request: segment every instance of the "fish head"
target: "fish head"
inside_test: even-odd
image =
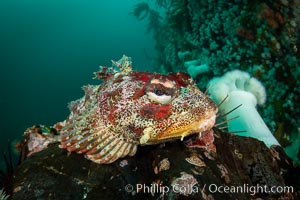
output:
[[[133,141],[143,145],[149,145],[185,137],[192,134],[210,130],[214,125],[218,109],[215,103],[205,94],[201,92],[193,80],[188,74],[182,72],[166,74],[130,71],[132,72],[115,76],[110,79],[100,88],[99,95],[99,104],[100,115],[106,119],[113,132],[117,132],[120,137],[126,140]]]

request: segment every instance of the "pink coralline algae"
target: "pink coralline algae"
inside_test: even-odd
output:
[[[49,144],[59,142],[60,140],[60,136],[56,135],[49,129],[50,130],[43,129],[43,126],[39,126],[35,125],[27,129],[24,133],[25,140],[24,141],[17,144],[16,143],[16,148],[21,151],[26,152],[26,156],[28,157],[35,153],[43,150],[47,148]],[[26,147],[26,151],[22,150],[23,147]]]
[[[213,130],[211,129],[209,130],[199,134],[199,137],[192,139],[187,140],[185,143],[187,147],[195,147],[204,149],[209,152],[212,151],[212,152],[216,152],[216,148],[213,142],[214,140]]]
[[[198,193],[198,188],[197,186],[198,182],[194,176],[186,173],[185,172],[181,172],[181,176],[180,178],[176,178],[171,184],[174,192],[177,193],[181,194],[185,196],[188,196],[194,193]]]
[[[123,158],[127,155],[134,156],[138,145],[150,145],[185,137],[192,134],[204,132],[211,129],[215,123],[216,114],[218,109],[214,102],[201,92],[190,76],[185,73],[173,73],[166,75],[154,73],[132,71],[131,58],[124,55],[119,61],[113,61],[113,67],[101,67],[100,71],[95,73],[96,78],[104,80],[102,84],[95,86],[89,85],[83,87],[85,94],[81,99],[71,102],[69,106],[71,112],[68,118],[63,122],[58,123],[54,126],[61,134],[61,143],[60,147],[66,149],[70,152],[74,152],[85,154],[85,157],[97,163],[111,163],[119,158]]]

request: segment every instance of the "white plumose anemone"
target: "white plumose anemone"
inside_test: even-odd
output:
[[[269,147],[272,145],[280,145],[269,129],[264,122],[260,115],[256,109],[256,105],[263,105],[266,100],[266,92],[264,86],[255,78],[251,77],[248,73],[239,70],[235,70],[226,73],[223,77],[217,77],[213,79],[209,82],[209,93],[211,94],[211,98],[218,104],[222,102],[226,98],[226,99],[222,104],[219,109],[220,109],[222,113],[227,113],[238,106],[243,105],[237,109],[233,112],[225,116],[227,120],[239,116],[237,118],[228,122],[228,128],[229,132],[242,131],[246,132],[236,132],[237,135],[256,138],[262,141]]]

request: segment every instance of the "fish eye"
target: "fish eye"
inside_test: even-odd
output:
[[[160,93],[157,95],[156,93],[152,92],[148,92],[146,93],[148,98],[148,99],[153,100],[151,101],[156,102],[162,104],[166,104],[168,103],[173,99],[171,95],[168,95]]]
[[[148,84],[146,87],[146,91],[145,92],[148,98],[149,99],[154,102],[162,104],[167,104],[173,100],[177,93],[177,89],[175,83],[172,82],[168,80],[152,79]]]
[[[159,89],[154,89],[153,92],[155,95],[160,96],[164,95],[165,94],[164,91],[163,91]]]

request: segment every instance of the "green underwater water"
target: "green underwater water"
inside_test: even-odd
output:
[[[51,125],[66,118],[69,113],[67,103],[80,97],[84,94],[80,87],[87,84],[97,84],[99,81],[92,80],[93,72],[98,70],[99,65],[111,65],[110,59],[120,59],[123,53],[133,58],[135,70],[148,70],[152,67],[150,57],[155,55],[154,42],[151,34],[147,34],[145,22],[138,21],[135,17],[129,14],[137,2],[132,0],[92,1],[74,0],[28,0],[24,1],[18,0],[0,0],[0,86],[1,90],[0,97],[0,111],[1,115],[0,126],[0,147],[5,149],[9,140],[20,139],[25,129],[35,124],[44,124]]]
[[[300,6],[297,2],[280,1],[280,3],[269,1],[256,1],[252,4],[242,0],[229,1],[165,0],[146,1],[132,0],[114,0],[110,1],[92,0],[87,2],[82,0],[45,0],[41,1],[1,0],[0,5],[0,110],[1,115],[0,126],[0,150],[6,148],[8,141],[21,139],[25,129],[35,124],[44,124],[50,126],[59,121],[63,121],[69,114],[67,107],[68,102],[80,98],[83,94],[81,87],[88,84],[99,84],[99,81],[92,80],[93,72],[98,70],[99,65],[111,65],[110,59],[119,60],[123,54],[132,57],[134,69],[142,71],[148,70],[162,72],[186,71],[193,77],[201,90],[205,90],[209,81],[215,77],[236,69],[241,70],[258,79],[266,89],[266,103],[257,108],[263,120],[282,146],[296,146],[294,156],[299,161],[299,118],[300,52],[299,48]]]
[[[111,60],[119,60],[124,53],[132,58],[134,70],[144,71],[169,72],[185,71],[191,75],[200,89],[204,91],[213,78],[220,77],[229,72],[238,69],[250,75],[240,83],[242,75],[231,76],[235,86],[240,85],[243,89],[247,88],[254,77],[260,83],[250,87],[252,92],[264,98],[258,106],[252,104],[247,108],[247,100],[252,103],[251,98],[243,99],[241,110],[229,108],[230,102],[219,107],[220,115],[227,115],[217,119],[221,124],[220,129],[242,134],[251,132],[244,127],[251,127],[261,140],[263,129],[274,135],[262,140],[273,142],[272,138],[282,146],[289,157],[300,164],[300,130],[299,126],[300,72],[300,1],[256,1],[252,4],[244,0],[225,1],[171,0],[112,0],[108,1],[100,0],[0,0],[0,161],[0,182],[4,180],[2,171],[6,172],[3,151],[9,156],[7,149],[9,144],[24,139],[22,135],[27,128],[37,124],[52,125],[64,119],[70,114],[66,104],[83,96],[82,85],[99,84],[99,80],[93,80],[93,72],[98,71],[100,65],[111,66]],[[238,117],[240,118],[222,125],[222,120]],[[234,110],[232,118],[225,109]],[[215,91],[221,91],[223,87],[215,87]],[[13,163],[17,163],[17,156],[13,156]],[[213,91],[207,90],[213,100]],[[254,122],[247,126],[242,123]],[[13,173],[6,173],[11,177]],[[230,125],[235,128],[230,130]]]

